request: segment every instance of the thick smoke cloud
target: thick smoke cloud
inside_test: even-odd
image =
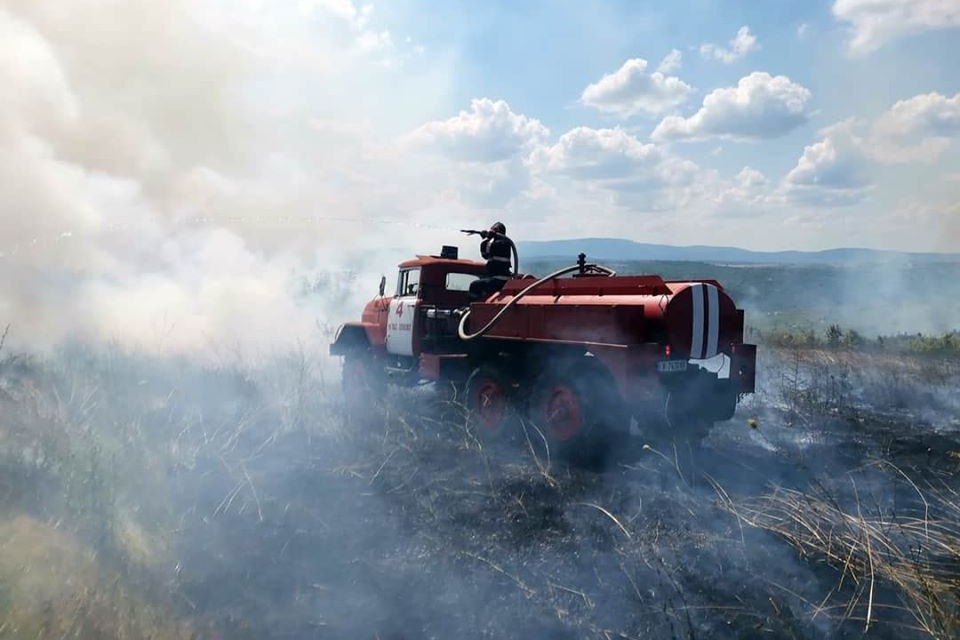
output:
[[[380,185],[378,174],[404,175],[389,144],[373,148],[370,140],[390,139],[392,129],[408,128],[402,104],[396,105],[392,122],[344,98],[414,53],[394,46],[389,33],[372,28],[370,10],[343,13],[351,3],[314,3],[267,8],[266,3],[81,1],[73,2],[3,0],[0,4],[0,74],[6,84],[0,98],[0,322],[13,324],[12,336],[35,344],[73,337],[120,342],[150,349],[196,350],[221,341],[260,345],[308,339],[316,332],[315,321],[335,321],[337,313],[315,286],[309,299],[295,295],[320,272],[365,269],[361,256],[374,242],[363,240],[360,219],[422,209],[430,201]],[[411,234],[401,227],[390,235],[395,248],[404,248]],[[357,299],[370,296],[379,274],[370,274]]]

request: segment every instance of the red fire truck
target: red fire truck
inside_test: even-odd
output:
[[[367,304],[359,321],[343,324],[329,350],[343,359],[344,394],[353,402],[368,404],[383,394],[388,383],[411,385],[430,379],[453,384],[480,436],[500,436],[521,418],[540,430],[555,452],[568,456],[614,442],[634,425],[655,433],[699,438],[712,423],[730,419],[741,397],[754,391],[756,346],[743,343],[744,315],[718,282],[711,280],[670,281],[655,275],[619,275],[605,267],[587,262],[581,253],[577,263],[541,278],[516,275],[498,292],[482,300],[470,300],[469,285],[484,274],[484,263],[458,259],[456,247],[445,247],[439,256],[421,255],[400,264],[394,293],[387,296],[383,278],[379,295]]]

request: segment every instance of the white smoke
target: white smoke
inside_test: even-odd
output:
[[[394,248],[408,246],[413,227],[397,227],[373,239],[364,219],[430,207],[416,191],[389,187],[379,176],[406,172],[388,141],[418,118],[398,100],[387,109],[370,86],[417,53],[395,46],[388,30],[376,28],[373,12],[345,1],[285,3],[166,0],[0,0],[0,255],[0,324],[11,323],[13,336],[37,345],[71,337],[116,342],[148,349],[202,350],[212,343],[290,344],[316,336],[316,324],[358,314],[360,302],[375,291],[376,275],[357,282],[356,302],[349,310],[324,303],[322,290],[310,300],[295,295],[304,278],[319,271],[367,268],[357,258],[389,236]],[[442,71],[424,67],[406,89],[443,88]],[[378,270],[383,260],[369,260]]]

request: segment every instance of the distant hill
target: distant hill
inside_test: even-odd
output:
[[[559,257],[573,258],[582,251],[593,259],[622,260],[691,261],[732,264],[838,264],[892,262],[930,263],[935,262],[960,262],[960,253],[914,253],[855,248],[840,248],[814,252],[794,251],[764,252],[731,247],[693,246],[676,246],[635,242],[630,240],[607,238],[584,238],[580,239],[518,242],[518,247],[522,260]]]

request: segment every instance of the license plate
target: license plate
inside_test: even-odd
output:
[[[656,362],[656,368],[658,372],[663,373],[679,372],[686,371],[688,362],[684,360],[666,360]]]

